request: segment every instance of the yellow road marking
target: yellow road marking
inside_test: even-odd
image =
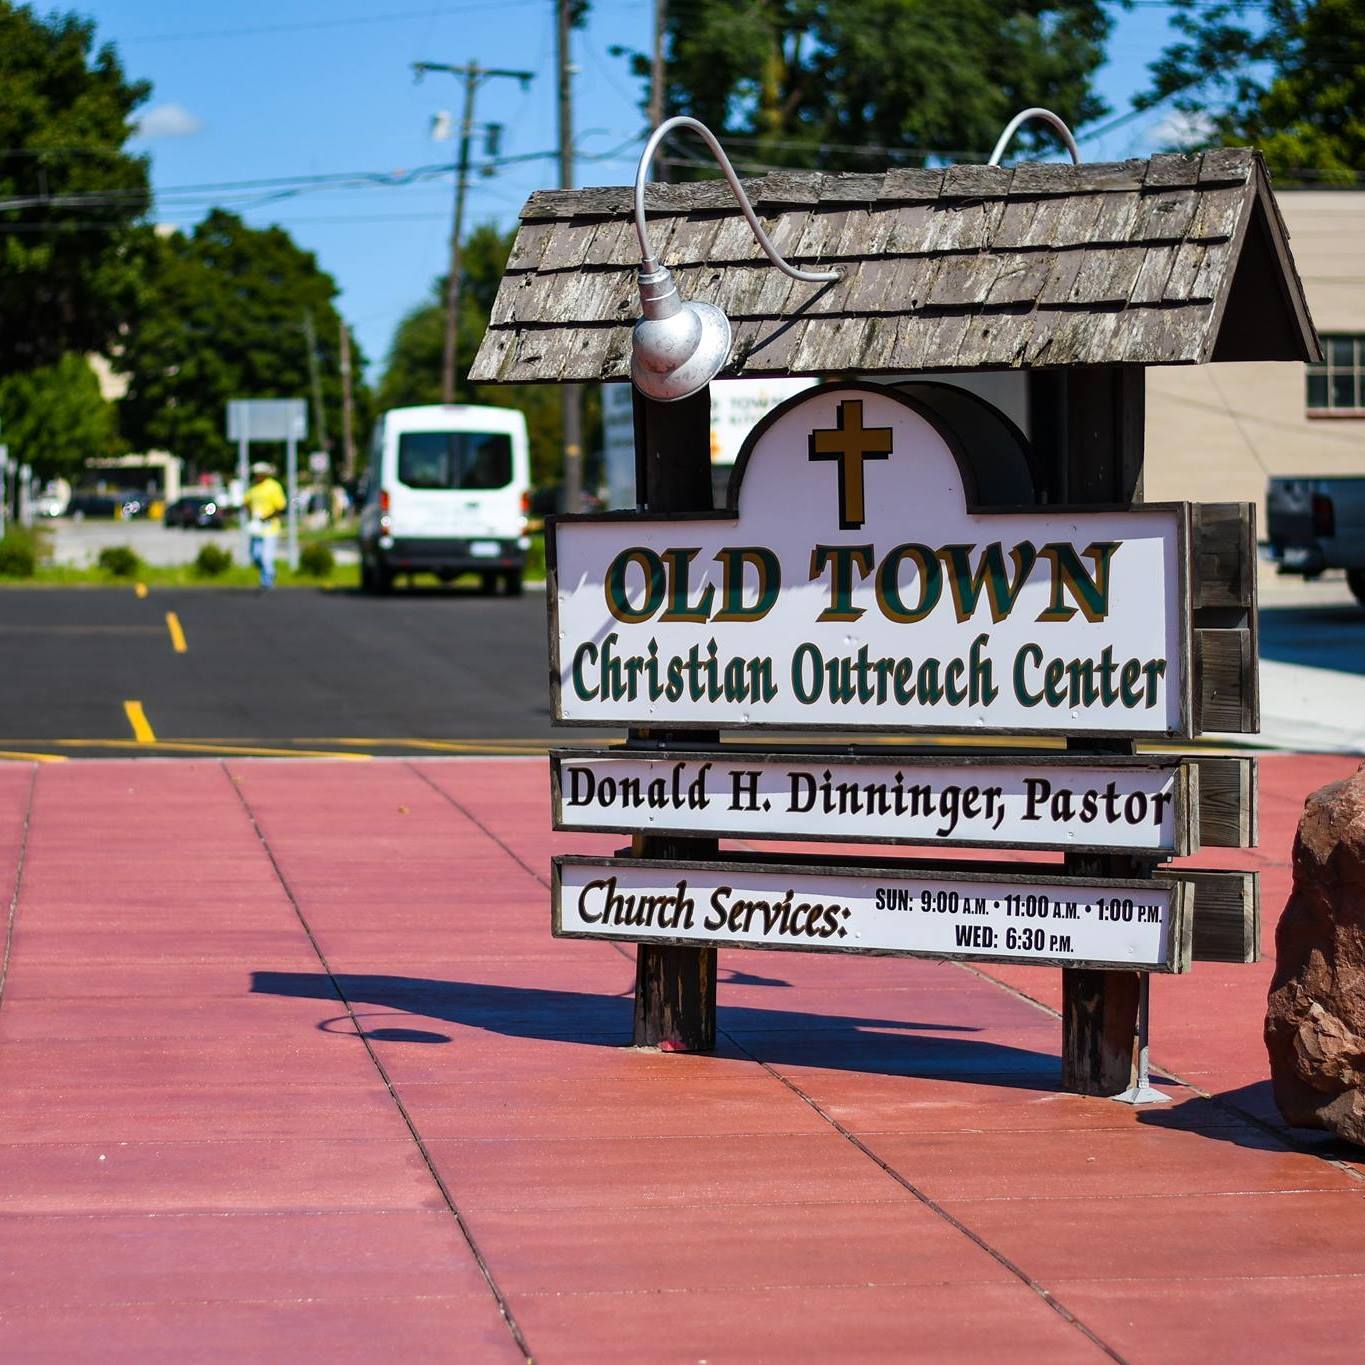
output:
[[[19,760],[43,762],[67,762],[66,756],[49,754],[37,752],[28,752],[0,750],[0,760]]]
[[[137,582],[134,589],[137,598],[142,599],[148,597],[148,588],[145,583]]]
[[[141,702],[136,700],[127,700],[123,703],[125,714],[133,732],[135,742],[139,744],[153,744],[157,742],[155,733],[147,719]]]
[[[329,737],[320,742],[358,746],[384,746],[459,752],[486,747],[521,748],[530,751],[543,750],[550,746],[561,747],[592,747],[611,743],[615,739],[623,739],[623,734],[594,739],[549,737],[542,739],[498,738],[457,740],[421,739],[394,737]]]
[[[65,748],[102,748],[131,749],[154,748],[161,751],[206,753],[224,756],[333,758],[348,761],[370,761],[372,755],[323,750],[273,748],[260,746],[226,744],[207,741],[184,741],[97,739],[61,739],[50,742]]]
[[[182,654],[187,652],[187,644],[183,630],[177,614],[173,611],[168,611],[165,615],[166,625],[174,652]]]

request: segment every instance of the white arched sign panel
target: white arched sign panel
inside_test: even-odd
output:
[[[552,519],[549,536],[555,719],[566,724],[1174,737],[1190,734],[1189,605],[1184,572],[1190,515],[1186,504],[1154,504],[1130,508],[975,510],[954,440],[912,402],[887,389],[833,384],[797,398],[773,412],[752,434],[736,466],[730,508],[700,517],[618,513]]]

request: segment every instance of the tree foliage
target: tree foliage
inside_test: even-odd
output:
[[[667,113],[696,116],[730,141],[749,163],[847,169],[924,164],[927,158],[983,159],[1010,118],[1023,107],[1040,104],[1056,111],[1075,128],[1107,111],[1089,82],[1102,61],[1111,19],[1100,0],[953,0],[759,0],[741,5],[725,0],[698,0],[669,9],[666,39]],[[1047,145],[1052,134],[1040,125],[1030,125],[1019,134],[1018,147]],[[642,54],[635,57],[635,72],[647,80],[649,64]]]
[[[85,460],[114,454],[120,449],[114,406],[103,397],[96,375],[84,356],[68,353],[54,364],[0,378],[0,416],[3,420],[3,436],[13,459],[30,464],[39,478],[45,480],[61,474],[75,479]]]
[[[1273,174],[1283,182],[1352,184],[1365,175],[1365,7],[1360,0],[1268,0],[1253,9],[1227,0],[1173,0],[1172,26],[1182,35],[1152,67],[1153,85],[1141,102],[1152,105],[1169,99],[1208,140],[1254,145],[1262,151]]]
[[[340,430],[339,317],[333,303],[337,290],[334,280],[282,228],[253,229],[229,211],[214,210],[188,234],[159,236],[148,256],[144,306],[129,332],[118,365],[129,377],[128,392],[120,404],[122,430],[136,448],[166,448],[200,469],[234,469],[237,455],[225,437],[225,404],[234,398],[311,397],[305,315],[312,313],[328,436],[334,445]],[[357,438],[362,439],[366,394],[358,390]],[[353,368],[358,374],[363,362],[353,341]],[[310,406],[310,446],[318,445]]]
[[[150,93],[148,83],[128,81],[111,46],[94,49],[94,22],[71,14],[37,15],[30,6],[0,1],[0,204],[0,239],[0,375],[57,363],[65,353],[106,350],[135,297],[137,244],[143,232],[135,226],[148,204],[147,159],[124,152],[134,112]]]
[[[529,432],[533,480],[539,484],[553,483],[559,476],[562,456],[561,389],[554,385],[470,385],[467,373],[484,334],[514,236],[489,223],[474,229],[461,246],[461,296],[458,337],[457,401],[517,408],[525,414]],[[440,381],[444,335],[445,278],[434,281],[430,300],[408,312],[396,329],[375,401],[378,409],[440,402]],[[594,389],[585,390],[585,431],[590,433],[601,412]],[[590,438],[584,448],[594,448]]]

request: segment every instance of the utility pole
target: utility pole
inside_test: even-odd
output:
[[[325,451],[329,449],[326,428],[317,351],[317,340],[312,309],[304,309],[303,326],[307,347],[310,384],[314,414],[314,429],[317,448]]]
[[[349,332],[345,319],[339,319],[339,366],[342,389],[342,481],[347,484],[355,478],[356,468],[356,454],[354,438],[354,427],[351,349]]]
[[[425,72],[436,71],[462,77],[464,81],[464,95],[458,163],[456,171],[449,269],[446,296],[446,309],[441,388],[442,403],[455,402],[458,363],[457,332],[460,297],[461,243],[465,199],[468,186],[470,146],[474,123],[474,104],[478,89],[487,80],[499,77],[517,79],[525,91],[535,73],[529,71],[483,68],[474,60],[463,66],[425,62],[414,63],[413,68],[419,80]]]
[[[560,184],[563,189],[573,188],[574,178],[573,154],[572,75],[573,71],[570,59],[570,35],[571,31],[570,0],[555,0],[557,16],[557,51]],[[575,513],[582,511],[582,466],[581,387],[575,384],[563,384],[562,389],[562,421],[563,467],[562,510]]]
[[[667,17],[666,0],[654,0],[654,25],[648,115],[651,130],[658,127],[665,117],[666,112],[665,87],[665,67],[664,46]],[[666,179],[666,175],[661,174],[660,178]]]

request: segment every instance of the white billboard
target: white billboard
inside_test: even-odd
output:
[[[749,432],[766,413],[790,397],[816,384],[810,378],[717,379],[710,384],[711,408],[710,457],[713,465],[729,466],[734,463]],[[623,382],[602,385],[604,448],[609,508],[629,508],[636,504],[632,385]]]

